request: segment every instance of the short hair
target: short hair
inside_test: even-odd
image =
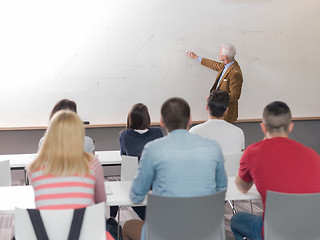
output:
[[[141,103],[136,103],[138,104],[133,105],[128,115],[127,120],[127,124],[126,128],[129,129],[143,130],[149,128],[151,120],[150,121],[150,116],[148,110],[148,109],[145,105]]]
[[[209,112],[211,116],[219,118],[223,117],[224,114],[229,104],[229,95],[226,91],[220,90],[215,90],[213,91],[212,91],[208,98],[207,103]]]
[[[287,133],[289,128],[289,126],[292,120],[291,112],[289,108],[286,103],[279,101],[274,101],[266,106],[264,109],[263,114],[263,123],[265,124],[266,128],[269,133],[280,133],[284,132]]]
[[[79,175],[83,176],[90,173],[89,163],[90,155],[89,153],[85,153],[84,148],[84,127],[82,122],[78,115],[74,112],[69,110],[60,110],[52,118],[46,131],[44,141],[41,146],[35,159],[28,167],[28,171],[36,171],[43,168],[44,175],[51,174],[58,176],[64,176]]]
[[[61,110],[70,110],[76,113],[77,113],[77,106],[75,102],[71,100],[67,99],[62,99],[56,103],[52,110],[50,114],[50,119],[52,118],[55,113]]]
[[[163,122],[165,126],[169,132],[174,130],[177,129],[187,129],[189,120],[190,118],[190,108],[188,104],[184,99],[178,98],[171,98],[166,101],[163,104],[161,108],[161,114]]]
[[[236,50],[234,46],[232,44],[228,43],[225,43],[221,45],[221,51],[222,55],[228,56],[227,57],[228,60],[233,60],[236,54]]]

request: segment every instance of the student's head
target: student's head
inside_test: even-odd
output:
[[[229,103],[229,95],[226,91],[220,90],[215,90],[211,92],[212,93],[208,96],[207,103],[207,109],[212,117],[218,118],[222,118],[224,114],[228,107]]]
[[[60,110],[66,110],[68,109],[77,113],[77,106],[75,102],[68,99],[63,99],[59,101],[58,101],[55,105],[50,114],[50,119],[52,118],[54,114]]]
[[[228,61],[232,61],[235,57],[236,53],[236,49],[235,48],[232,44],[228,43],[223,43],[225,44],[222,44],[220,48],[219,55],[220,61],[224,61],[225,59],[225,57]]]
[[[171,98],[169,99],[163,103],[161,110],[161,126],[164,127],[170,132],[177,129],[188,129],[191,120],[190,117],[190,108],[187,102],[184,100],[180,98]]]
[[[89,173],[88,158],[88,154],[84,152],[84,129],[82,121],[75,112],[68,110],[61,110],[55,114],[50,121],[47,131],[46,130],[44,141],[39,150],[38,155],[34,162],[31,164],[30,169],[32,171],[38,170],[39,168],[44,167],[44,173],[49,174],[67,176],[77,174],[83,175]]]
[[[133,105],[128,115],[127,120],[127,124],[126,128],[129,129],[143,130],[149,128],[150,124],[150,116],[148,110],[148,109],[145,105],[141,103],[136,103],[138,104]]]
[[[291,112],[289,108],[286,103],[279,101],[274,101],[266,106],[263,112],[263,122],[261,126],[264,131],[265,132],[276,135],[287,134],[292,130],[293,126]]]

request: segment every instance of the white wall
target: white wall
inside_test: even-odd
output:
[[[191,0],[57,0],[53,1],[33,0],[1,0],[0,5],[0,82],[0,127],[21,126],[46,126],[50,110],[60,98],[69,98],[77,102],[80,116],[92,124],[124,123],[130,106],[138,102],[144,102],[149,108],[153,122],[158,122],[161,104],[169,97],[176,96],[185,98],[191,104],[193,120],[205,120],[207,117],[205,109],[205,98],[214,81],[216,73],[199,65],[197,61],[188,58],[185,54],[185,50],[191,50],[203,56],[217,59],[219,46],[224,42],[231,42],[236,46],[238,53],[236,57],[242,68],[244,76],[244,82],[239,111],[240,119],[259,118],[265,105],[274,100],[284,100],[290,105],[294,117],[320,116],[319,78],[320,34],[320,1],[316,0],[294,1],[290,0],[201,0],[197,1]]]

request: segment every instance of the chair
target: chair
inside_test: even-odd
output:
[[[319,239],[320,233],[319,223],[320,221],[320,209],[319,205],[320,199],[320,193],[308,194],[288,194],[269,191],[267,192],[264,222],[264,240],[278,239],[285,240],[297,240],[303,239],[314,240]]]
[[[11,173],[10,164],[9,160],[1,160],[0,163],[0,186],[11,186]]]
[[[206,196],[196,197],[181,197],[177,198],[173,197],[165,197],[149,194],[146,214],[145,229],[144,233],[147,240],[159,240],[178,239],[191,240],[195,239],[208,240],[225,240],[224,213],[225,191],[223,191],[218,193]]]
[[[137,172],[138,166],[138,157],[137,157],[122,155],[121,170],[121,181],[132,181],[135,177]]]
[[[72,209],[68,209],[66,210],[40,210],[40,214],[42,218],[49,240],[59,240],[68,239],[70,228],[74,210]],[[84,216],[80,234],[79,240],[95,239],[96,240],[105,240],[106,238],[105,213],[104,208],[106,203],[100,203],[95,205],[87,207]],[[32,224],[28,213],[26,209],[16,208],[15,211],[15,238],[18,240],[37,240],[34,229]]]
[[[228,177],[237,176],[239,169],[240,164],[240,160],[242,156],[243,152],[238,152],[240,153],[228,153],[224,154],[225,164],[224,164],[226,172],[226,173]]]
[[[242,156],[243,152],[238,152],[240,153],[226,153],[224,154],[225,164],[224,163],[226,173],[228,177],[232,177],[237,176],[239,169],[240,164],[240,160]],[[228,202],[232,209],[233,213],[234,214],[235,214],[237,210],[236,209],[233,201],[228,200]],[[252,204],[250,200],[251,208],[252,210]]]

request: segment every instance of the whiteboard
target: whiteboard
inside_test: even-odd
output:
[[[133,104],[141,102],[148,106],[152,122],[159,122],[161,104],[170,97],[177,96],[186,99],[191,106],[192,120],[206,120],[205,100],[216,76],[216,72],[202,66],[195,60],[188,58],[185,53],[186,49],[195,52],[201,56],[217,60],[219,47],[223,42],[230,42],[238,48],[236,58],[242,69],[244,78],[243,89],[239,104],[239,119],[260,118],[263,107],[273,100],[283,100],[291,107],[294,117],[311,117],[320,116],[319,78],[320,74],[319,60],[320,52],[320,0],[314,0],[177,0],[53,0],[1,0],[0,5],[0,79],[1,83],[0,94],[0,127],[8,127],[43,126],[47,124],[50,111],[55,103],[62,98],[68,98],[78,103],[78,112],[82,119],[94,124],[125,124],[128,111]]]

